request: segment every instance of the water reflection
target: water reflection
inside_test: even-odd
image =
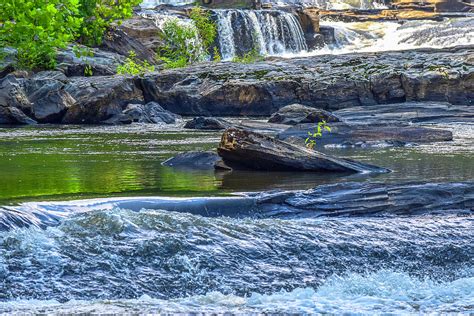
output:
[[[49,199],[69,199],[113,196],[144,195],[195,196],[226,194],[237,191],[256,191],[274,189],[307,189],[318,185],[346,181],[370,181],[375,179],[364,175],[337,175],[306,172],[258,172],[242,171],[230,173],[207,171],[184,171],[162,166],[161,162],[182,151],[209,150],[216,147],[220,134],[211,132],[184,132],[177,127],[166,128],[152,125],[136,125],[121,127],[76,127],[48,126],[6,129],[0,129],[0,201],[10,203],[28,200]],[[329,153],[362,161],[392,169],[393,173],[376,176],[375,181],[464,181],[474,179],[474,127],[465,126],[461,127],[451,126],[455,133],[455,142],[426,145],[410,148],[356,149],[330,149]]]

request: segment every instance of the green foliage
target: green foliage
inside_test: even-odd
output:
[[[56,65],[57,50],[65,47],[80,36],[82,42],[89,45],[99,44],[107,27],[114,22],[131,16],[133,12],[133,7],[141,3],[141,0],[0,0],[0,7],[0,32],[0,47],[11,46],[17,50],[17,60],[19,68],[34,69],[53,69]],[[91,74],[92,69],[88,64],[86,74]]]
[[[111,23],[127,18],[131,17],[133,13],[133,8],[141,3],[143,0],[74,0],[79,2],[79,8],[80,14],[83,18],[84,22],[81,27],[80,32],[82,42],[87,45],[97,45],[102,42],[104,33]]]
[[[162,37],[165,42],[164,47],[160,50],[158,58],[164,62],[166,68],[181,68],[196,62],[204,61],[208,57],[210,49],[214,42],[217,36],[217,27],[215,23],[211,18],[210,13],[198,7],[194,7],[191,11],[189,15],[194,24],[187,24],[182,22],[176,18],[168,20],[164,24]],[[220,61],[220,55],[216,47],[214,48],[213,57],[215,61]]]
[[[174,68],[183,67],[194,62],[203,61],[205,58],[205,52],[199,38],[199,34],[197,28],[190,24],[181,23],[177,17],[164,22],[163,33],[163,37],[165,44],[159,54],[159,59],[164,60],[166,68]]]
[[[306,147],[310,149],[312,149],[315,147],[317,138],[319,138],[323,136],[323,131],[331,132],[331,128],[330,127],[325,120],[321,120],[318,124],[317,128],[312,132],[308,132],[308,136],[305,141]]]
[[[210,48],[213,44],[217,36],[218,32],[216,23],[211,19],[210,11],[206,11],[199,7],[194,7],[191,11],[189,15],[190,18],[194,23],[198,31],[202,44],[206,50]]]
[[[117,74],[126,75],[138,75],[142,76],[147,73],[155,71],[155,66],[151,65],[146,61],[142,61],[137,58],[135,51],[129,51],[129,55],[126,59],[124,64],[117,67]]]
[[[238,63],[242,63],[247,64],[253,63],[258,61],[262,61],[264,58],[256,48],[253,48],[252,50],[246,53],[242,56],[235,56],[232,60],[232,62]]]
[[[78,16],[78,0],[2,0],[0,6],[0,23],[4,23],[0,30],[0,43],[2,47],[11,46],[17,50],[17,58],[18,66],[22,68],[35,69],[35,68],[50,69],[54,68],[56,64],[56,57],[58,48],[65,48],[75,37],[82,23],[82,18]]]

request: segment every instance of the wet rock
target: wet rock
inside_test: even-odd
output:
[[[230,127],[231,123],[219,118],[205,117],[196,117],[189,121],[185,124],[184,128],[188,129],[209,130],[223,130]]]
[[[181,117],[169,111],[163,109],[158,103],[154,102],[150,102],[144,105],[140,104],[129,104],[123,112],[123,115],[129,116],[132,122],[145,123],[150,123],[157,124],[161,123],[168,124],[174,124],[177,119],[181,119]]]
[[[407,124],[399,124],[395,125],[391,124],[353,125],[349,125],[342,123],[334,123],[330,125],[332,132],[324,133],[322,137],[316,140],[316,145],[318,148],[330,145],[335,145],[351,147],[364,147],[364,144],[371,144],[375,146],[386,144],[398,145],[409,143],[422,143],[446,141],[451,141],[453,136],[451,131],[439,129],[411,126]],[[278,134],[276,138],[284,140],[290,137],[297,137],[302,139],[306,139],[308,132],[315,130],[318,124],[301,124],[290,128]]]
[[[381,168],[357,162],[351,160],[334,157],[327,155],[275,139],[271,137],[253,132],[231,128],[225,131],[218,149],[218,153],[222,158],[226,165],[234,169],[240,169],[244,168],[258,170],[272,170],[276,171],[280,170],[332,172],[388,172],[388,170]]]
[[[181,153],[161,163],[166,166],[184,169],[212,170],[213,170],[216,163],[222,159],[219,156],[216,152],[207,152],[187,152]]]
[[[441,212],[445,211],[456,212],[474,211],[474,183],[413,183],[391,184],[359,182],[349,182],[336,184],[323,185],[310,190],[291,193],[286,192],[276,193],[264,193],[257,195],[258,205],[267,211],[260,211],[272,217],[290,218],[294,216],[301,217],[336,216],[368,216],[376,214],[393,214],[412,215],[430,212]]]
[[[294,125],[302,123],[317,123],[322,121],[331,122],[339,122],[340,118],[330,112],[324,110],[311,107],[299,104],[292,104],[282,108],[272,115],[268,121],[268,122],[273,123],[277,123],[290,125]]]

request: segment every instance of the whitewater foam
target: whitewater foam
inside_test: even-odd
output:
[[[197,312],[210,313],[325,313],[335,314],[346,313],[357,314],[364,313],[433,313],[460,312],[467,313],[474,312],[474,277],[459,278],[450,282],[439,282],[429,279],[420,279],[405,273],[386,270],[368,274],[351,274],[330,277],[320,288],[297,288],[290,291],[281,291],[270,294],[253,293],[248,296],[226,295],[219,292],[210,292],[205,295],[191,296],[179,299],[163,300],[144,295],[137,299],[105,300],[89,301],[73,300],[63,304],[53,300],[44,301],[34,300],[17,300],[0,304],[0,312],[7,313],[41,312],[50,313],[125,313],[129,312],[140,313],[193,313]]]

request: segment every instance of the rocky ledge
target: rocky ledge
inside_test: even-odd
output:
[[[351,107],[411,101],[438,101],[462,105],[474,105],[474,46],[438,50],[430,49],[399,52],[367,53],[340,55],[326,55],[292,59],[272,58],[252,64],[226,62],[209,64],[205,63],[186,68],[150,73],[143,77],[131,77],[115,75],[86,77],[69,77],[63,71],[41,72],[33,75],[21,72],[13,72],[0,79],[0,124],[59,123],[84,124],[97,124],[122,114],[130,104],[145,104],[155,101],[166,110],[182,115],[203,116],[269,116],[280,108],[289,104],[298,103],[327,110],[337,110]]]

